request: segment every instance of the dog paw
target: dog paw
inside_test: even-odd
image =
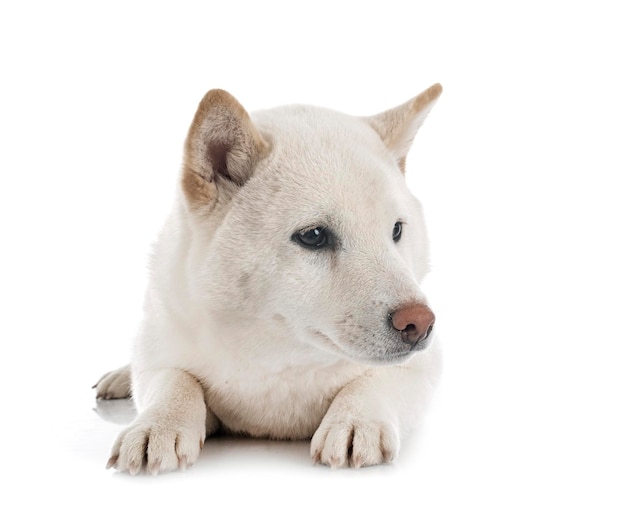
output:
[[[131,393],[131,379],[130,366],[126,366],[104,374],[96,384],[92,388],[96,388],[96,399],[119,399],[128,398]]]
[[[189,428],[175,428],[159,422],[139,421],[125,429],[118,437],[113,446],[110,458],[107,464],[107,469],[113,467],[120,471],[134,475],[144,470],[154,475],[179,469],[183,470],[192,465],[198,458],[204,442],[204,434]]]
[[[311,455],[315,463],[322,463],[332,468],[347,467],[357,468],[390,462],[396,455],[399,448],[399,432],[391,423],[364,419],[342,419],[331,420],[324,419],[312,438],[311,445]]]

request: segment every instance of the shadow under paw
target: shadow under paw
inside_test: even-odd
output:
[[[126,425],[132,422],[136,416],[137,412],[131,398],[125,399],[96,399],[96,406],[93,410],[104,420],[112,423]]]

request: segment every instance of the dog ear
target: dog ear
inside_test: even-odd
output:
[[[224,90],[217,89],[208,91],[200,103],[186,138],[182,183],[183,191],[189,204],[195,208],[210,207],[219,196],[233,191],[244,184],[250,177],[258,161],[268,153],[269,146],[251,120],[249,115],[234,97]]]
[[[406,157],[414,139],[415,135],[442,92],[441,84],[434,84],[416,97],[401,105],[366,119],[378,133],[385,144],[389,148],[403,173],[405,172]]]

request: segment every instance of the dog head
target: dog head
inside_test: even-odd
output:
[[[186,142],[182,182],[183,203],[194,228],[194,243],[190,244],[189,268],[193,269],[193,292],[215,314],[232,325],[249,326],[252,336],[261,321],[287,330],[297,341],[357,361],[368,363],[396,363],[428,345],[435,319],[419,286],[428,269],[428,245],[420,204],[407,189],[404,174],[406,156],[417,131],[442,91],[436,84],[403,105],[371,117],[355,117],[324,109],[305,106],[289,106],[254,113],[252,118],[230,94],[220,90],[209,91],[201,101]]]

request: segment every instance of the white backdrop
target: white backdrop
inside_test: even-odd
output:
[[[411,516],[626,516],[626,368],[625,183],[624,19],[615,2],[459,2],[269,2],[4,2],[0,7],[0,223],[1,227],[0,312],[3,496],[0,503],[18,517],[59,511],[70,517],[164,512],[201,514],[270,512],[276,516],[400,513]],[[91,386],[103,372],[125,364],[140,315],[149,246],[168,210],[180,165],[182,143],[199,99],[209,87],[227,88],[250,110],[297,102],[322,105],[360,115],[372,114],[406,101],[434,82],[442,82],[445,92],[418,135],[408,163],[408,181],[425,206],[433,246],[432,271],[425,288],[436,312],[447,358],[444,378],[425,430],[406,445],[395,465],[352,471],[311,467],[306,444],[230,441],[208,442],[198,464],[184,474],[133,478],[104,470],[111,442],[121,428],[126,406],[101,406],[97,415]],[[117,423],[99,417],[111,411]]]

